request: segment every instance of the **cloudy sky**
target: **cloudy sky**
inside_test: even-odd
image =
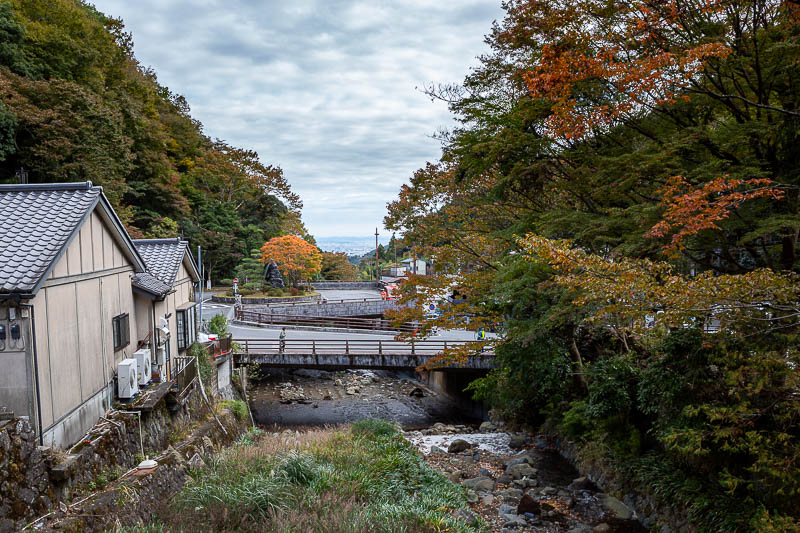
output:
[[[381,225],[386,205],[416,169],[439,157],[441,147],[430,135],[453,124],[444,103],[432,102],[417,89],[427,83],[461,82],[478,55],[488,50],[482,40],[494,20],[503,17],[499,0],[293,0],[289,1],[223,0],[93,0],[99,11],[123,19],[134,38],[136,56],[143,65],[153,67],[164,85],[188,99],[194,116],[204,124],[206,135],[258,151],[264,163],[281,165],[289,182],[304,201],[303,218],[313,236],[370,235]]]

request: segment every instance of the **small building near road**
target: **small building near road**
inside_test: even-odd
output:
[[[168,379],[172,378],[174,357],[184,355],[189,346],[195,342],[197,335],[194,294],[194,287],[200,280],[198,269],[189,249],[188,240],[174,239],[140,239],[133,242],[146,264],[147,272],[133,276],[132,286],[135,293],[136,321],[136,330],[139,339],[150,339],[155,348],[153,357],[154,377]],[[165,323],[167,333],[161,328]]]
[[[140,352],[135,375],[143,385],[152,377],[168,380],[178,369],[171,363],[197,339],[194,293],[199,274],[186,240],[174,239],[132,240],[101,189],[88,183],[0,185],[0,383],[0,406],[29,419],[44,445],[68,446],[78,441],[111,406],[118,393],[115,387],[119,364],[142,348],[150,348],[151,368],[145,368],[146,352]]]
[[[428,264],[425,260],[421,259],[408,258],[401,261],[401,263],[405,269],[405,274],[406,276],[410,274],[423,275],[423,276],[428,275]]]
[[[0,354],[3,364],[0,374],[0,403],[19,415],[28,416],[44,444],[66,445],[76,442],[111,405],[114,397],[114,378],[119,361],[131,356],[136,349],[135,309],[131,278],[146,272],[145,262],[100,188],[87,183],[0,185]]]

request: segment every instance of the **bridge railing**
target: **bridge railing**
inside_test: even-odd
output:
[[[330,299],[321,300],[317,302],[280,302],[260,304],[259,305],[270,307],[281,307],[304,306],[334,303],[354,303],[387,301],[387,298],[375,297],[371,298],[367,297],[365,298],[352,298]]]
[[[391,321],[379,318],[372,319],[368,318],[344,317],[327,317],[266,313],[236,309],[235,314],[236,320],[261,324],[282,325],[299,325],[321,327],[332,327],[348,329],[375,330],[405,332],[414,332],[418,326],[409,323],[398,326],[393,325]]]
[[[237,352],[243,354],[272,354],[281,353],[290,354],[335,355],[346,354],[411,355],[435,355],[451,347],[467,344],[476,345],[476,352],[482,353],[482,343],[474,341],[452,340],[424,340],[408,341],[396,340],[338,339],[334,340],[326,339],[286,339],[282,342],[278,339],[242,339],[233,341],[238,347]]]

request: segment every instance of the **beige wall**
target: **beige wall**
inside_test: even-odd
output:
[[[135,328],[137,341],[143,341],[151,332],[153,328],[152,305],[152,300],[144,295],[138,294],[134,294],[134,306],[136,318]]]
[[[42,421],[45,430],[75,408],[95,395],[112,380],[117,364],[135,351],[138,338],[136,316],[130,278],[134,269],[101,218],[94,212],[56,265],[52,273],[32,302],[35,307]],[[112,318],[123,313],[129,313],[130,343],[115,353],[113,347]]]
[[[177,309],[193,300],[193,285],[194,281],[186,267],[184,261],[179,269],[173,291],[166,296],[163,301],[155,301],[156,322],[167,314],[171,314],[168,327],[171,333],[170,338],[170,359],[183,354],[178,352],[177,333]],[[144,339],[152,327],[152,301],[138,294],[135,298],[136,304],[137,324],[136,328],[139,339]],[[168,368],[162,368],[164,378],[168,379],[172,376],[166,374]]]

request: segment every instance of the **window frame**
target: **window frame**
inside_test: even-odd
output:
[[[113,351],[116,352],[121,350],[130,344],[130,317],[128,313],[122,313],[112,318],[112,337]]]
[[[187,349],[188,347],[186,344],[187,339],[186,332],[186,316],[184,310],[176,310],[176,338],[178,350],[179,352]]]
[[[195,320],[196,314],[194,305],[183,309],[176,309],[176,335],[178,350],[180,352],[186,350],[196,341],[197,335],[197,330]]]

